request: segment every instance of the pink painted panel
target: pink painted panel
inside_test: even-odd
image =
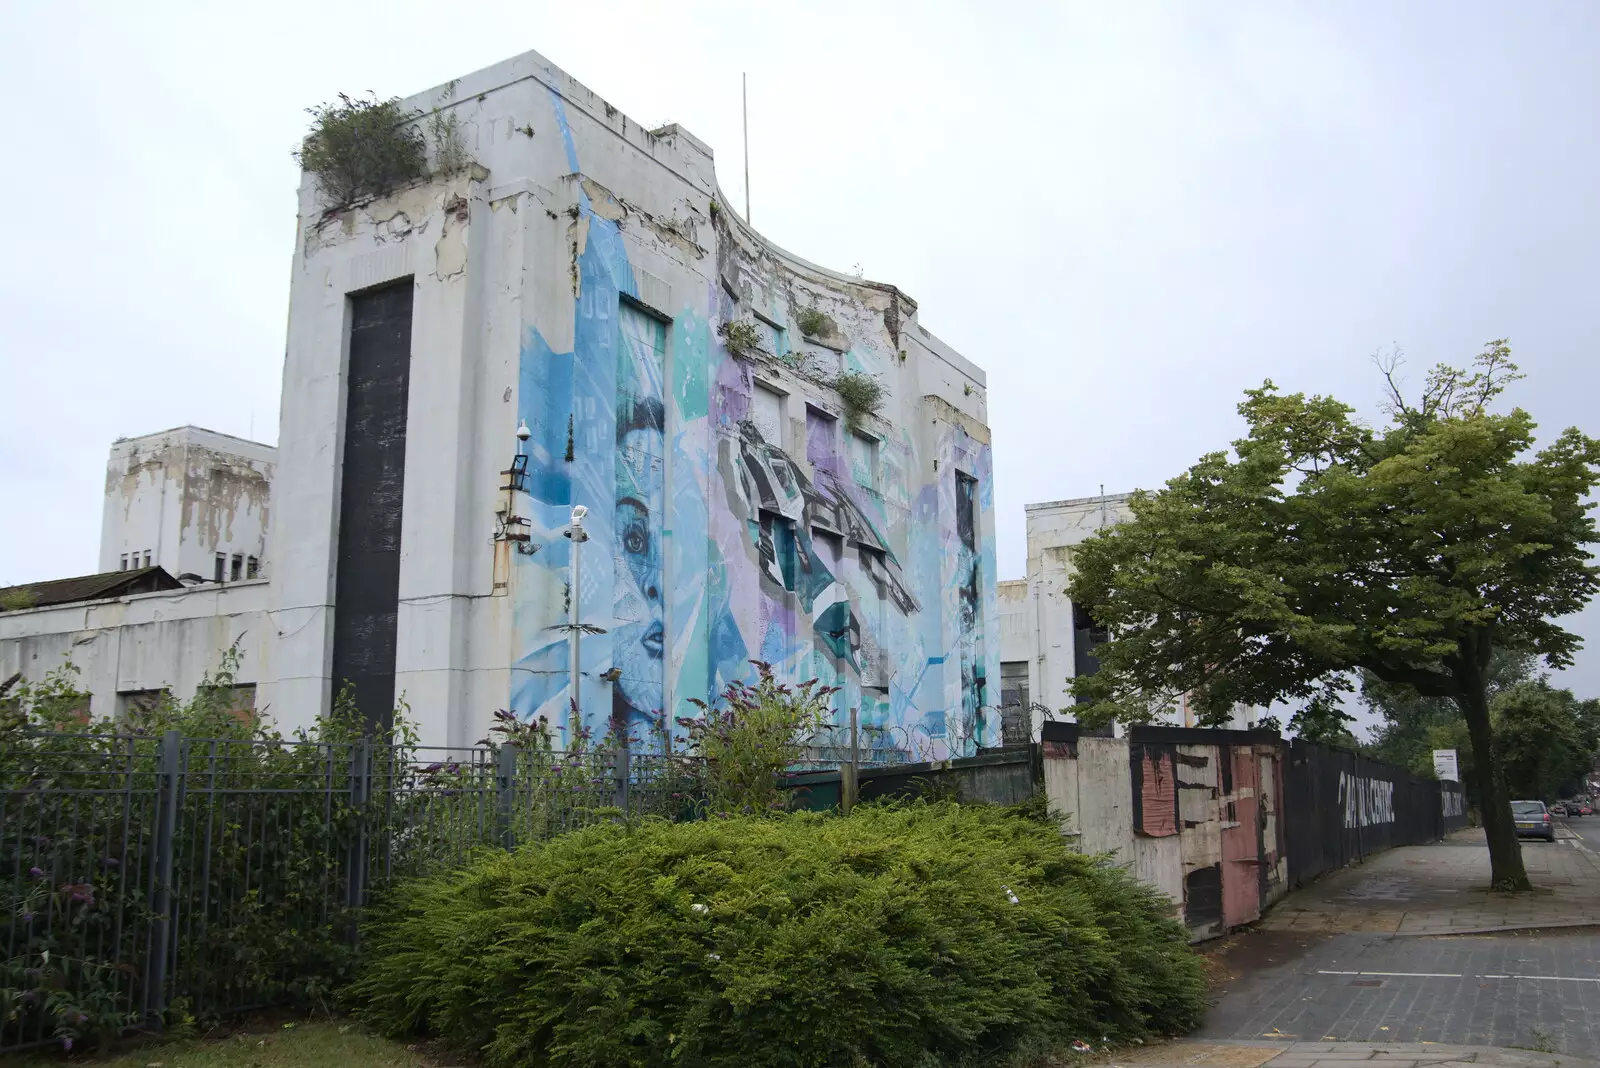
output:
[[[1177,795],[1172,752],[1145,748],[1140,762],[1142,779],[1140,799],[1141,825],[1138,830],[1151,837],[1165,837],[1177,834]]]
[[[1224,826],[1221,833],[1223,918],[1224,925],[1230,928],[1259,919],[1259,771],[1252,747],[1239,746],[1224,748],[1225,759],[1231,759],[1232,792],[1225,796]]]

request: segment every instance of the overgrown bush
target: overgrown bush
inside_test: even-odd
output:
[[[859,806],[851,816],[738,817],[681,824],[599,825],[511,854],[483,855],[464,871],[403,884],[366,935],[364,972],[351,991],[361,1015],[390,1034],[433,1034],[499,1068],[515,1066],[902,1066],[1006,1064],[1082,1037],[1094,1042],[1184,1031],[1199,1023],[1204,1005],[1201,970],[1165,897],[1101,860],[1068,852],[1055,825],[993,807],[916,803]]]
[[[320,189],[336,208],[370,197],[380,196],[423,175],[426,170],[426,140],[415,124],[420,114],[403,108],[399,99],[353,98],[341,93],[338,101],[306,109],[312,117],[311,129],[293,157],[305,171],[316,175]]]
[[[704,762],[695,766],[701,773],[700,791],[709,812],[746,814],[779,811],[784,807],[786,791],[779,790],[779,775],[799,762],[808,738],[829,720],[829,699],[840,687],[819,685],[815,677],[796,686],[780,683],[768,662],[751,661],[759,674],[755,686],[736,680],[727,686],[716,707],[690,697],[690,702],[702,709],[701,717],[677,721],[688,729],[690,752]]]

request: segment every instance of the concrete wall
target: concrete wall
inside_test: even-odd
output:
[[[215,577],[215,557],[219,552],[227,558],[224,578],[231,578],[233,556],[257,560],[257,578],[267,575],[267,532],[276,449],[266,445],[189,426],[115,442],[111,448],[107,466],[98,570],[103,572],[155,563],[176,577],[191,574],[209,581]]]
[[[1051,808],[1067,816],[1066,835],[1082,852],[1111,855],[1143,882],[1164,891],[1196,939],[1210,937],[1255,919],[1289,888],[1281,817],[1283,743],[1242,732],[1136,728],[1132,739],[1081,737],[1066,724],[1052,724],[1043,744],[1043,783]]]
[[[893,287],[818,268],[771,245],[735,217],[717,188],[710,149],[678,126],[647,131],[532,52],[408,100],[407,105],[453,118],[473,167],[332,213],[309,178],[300,189],[300,238],[294,261],[274,514],[270,698],[285,717],[312,717],[329,703],[347,294],[408,277],[415,291],[400,563],[397,683],[428,741],[462,745],[480,737],[494,708],[548,718],[570,733],[567,612],[575,591],[585,624],[605,631],[582,640],[582,726],[625,718],[639,734],[685,715],[764,659],[792,682],[813,676],[845,687],[837,707],[858,706],[863,727],[893,728],[921,755],[944,757],[997,741],[999,636],[995,597],[992,473],[983,373],[920,326],[916,303]],[[850,433],[833,379],[849,371],[872,374],[887,390],[883,407]],[[590,508],[580,589],[570,590],[571,543],[561,535],[574,504]],[[529,426],[526,488],[505,491],[520,420]],[[757,328],[760,348],[736,357],[717,334],[730,321]],[[963,477],[976,480],[975,531],[966,545],[957,516]],[[813,337],[798,328],[802,312],[822,317]]]
[[[1032,737],[1037,741],[1046,718],[1070,718],[1074,700],[1069,689],[1077,671],[1076,648],[1084,637],[1075,631],[1073,606],[1067,590],[1075,570],[1072,557],[1076,546],[1099,531],[1129,519],[1129,494],[1122,493],[1026,505],[1027,571],[1024,579],[999,582],[997,592],[1002,664],[1026,663]],[[1257,709],[1240,706],[1224,728],[1251,729],[1257,720]],[[1186,702],[1172,710],[1169,717],[1174,725],[1195,726]]]
[[[0,614],[0,680],[19,672],[31,682],[70,661],[78,670],[78,688],[91,694],[90,711],[96,717],[117,716],[122,710],[119,695],[168,689],[179,700],[192,696],[204,675],[217,669],[224,651],[237,641],[240,655],[236,684],[253,685],[269,674],[261,654],[263,635],[270,625],[267,613],[268,582],[261,580],[223,586],[208,586]]]

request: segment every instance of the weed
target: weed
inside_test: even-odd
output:
[[[760,332],[755,324],[747,320],[732,320],[720,324],[716,332],[729,353],[738,358],[747,357],[760,349]]]
[[[829,325],[829,319],[824,313],[814,307],[800,309],[796,314],[795,319],[803,335],[812,337],[821,336],[827,332]]]
[[[882,404],[885,394],[885,389],[875,376],[859,371],[850,371],[837,375],[830,384],[839,395],[844,407],[846,429],[854,430],[859,427],[862,416],[876,414]]]
[[[435,169],[437,173],[448,175],[464,170],[472,161],[462,140],[456,115],[435,109],[430,116],[428,125],[429,135],[434,147]]]
[[[27,587],[16,587],[12,589],[0,592],[0,612],[24,610],[36,606],[36,596],[33,590]]]

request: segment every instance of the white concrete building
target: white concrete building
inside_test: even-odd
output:
[[[99,563],[100,572],[125,571],[158,565],[182,581],[235,581],[265,577],[270,499],[276,452],[272,446],[190,426],[119,440],[112,445],[107,465]]]
[[[64,649],[168,667],[93,668],[94,686],[184,685],[176,646],[149,657],[102,633],[147,622],[189,623],[218,612],[230,622],[196,643],[244,637],[261,706],[287,728],[311,722],[348,681],[364,713],[379,718],[402,696],[427,742],[463,746],[481,737],[495,709],[548,718],[561,730],[666,729],[762,660],[791,682],[814,677],[842,687],[837,708],[922,756],[955,756],[999,741],[993,503],[984,373],[919,325],[917,303],[897,288],[819,267],[774,246],[737,217],[718,188],[711,149],[677,125],[646,129],[532,52],[412,97],[432,173],[382,196],[334,205],[308,174],[300,187],[278,452],[270,479],[269,582],[245,591],[134,594],[105,609],[38,608],[0,614],[0,663],[39,673]],[[163,561],[155,527],[127,519],[107,537],[112,568],[134,553]],[[179,571],[211,575],[182,554],[182,523],[214,535],[210,496],[179,507]],[[565,530],[575,505],[589,509],[579,582]],[[571,623],[586,627],[578,680],[568,674]],[[200,564],[240,550],[199,540]],[[882,395],[862,409],[864,384]]]
[[[1000,615],[1002,715],[1008,739],[1021,740],[1024,729],[1037,741],[1045,718],[1071,719],[1074,702],[1070,689],[1072,678],[1098,669],[1093,648],[1108,637],[1080,606],[1075,605],[1066,591],[1074,571],[1073,550],[1085,539],[1128,518],[1130,493],[1120,493],[1026,505],[1026,578],[996,584]],[[1255,726],[1258,710],[1241,706],[1225,728],[1246,729]],[[1186,703],[1174,709],[1168,720],[1179,727],[1196,725]]]

